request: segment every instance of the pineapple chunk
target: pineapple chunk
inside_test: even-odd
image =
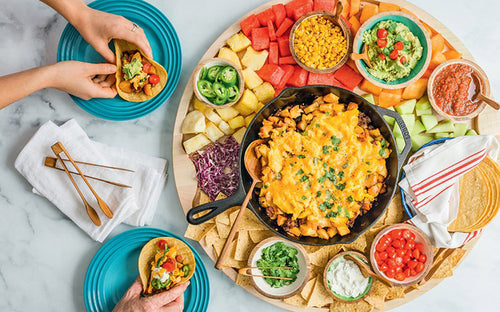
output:
[[[251,46],[249,47],[248,47],[241,61],[243,65],[247,68],[249,68],[255,71],[257,71],[262,68],[262,67],[267,59],[268,55],[268,51],[267,50],[263,50],[259,52],[255,51]]]
[[[251,90],[245,89],[245,90],[240,100],[237,104],[233,106],[240,114],[246,116],[254,112],[256,109],[258,105],[258,100],[256,96]]]
[[[216,109],[216,110],[219,115],[224,121],[228,121],[232,119],[238,115],[239,113],[235,108],[231,107],[226,107],[228,108]]]
[[[265,82],[253,90],[258,100],[264,104],[267,104],[270,100],[274,98],[275,90],[273,86],[268,82]]]
[[[218,126],[221,131],[225,134],[227,135],[231,135],[234,131],[229,125],[226,121],[222,120],[219,124]]]
[[[246,118],[245,116],[245,126],[248,127],[251,121],[252,121],[256,114],[255,113],[250,115],[249,114]]]
[[[214,123],[210,122],[207,124],[206,131],[206,135],[210,140],[214,142],[218,140],[220,138],[224,136],[224,134]]]
[[[244,126],[245,125],[245,121],[243,116],[240,115],[228,121],[229,126],[233,129],[235,130],[239,128]]]
[[[235,52],[239,52],[245,49],[249,46],[250,46],[251,42],[242,32],[240,32],[230,37],[226,42],[231,49]]]
[[[205,146],[211,143],[211,141],[203,134],[199,134],[183,142],[183,145],[185,150],[187,154],[190,154],[199,150]]]
[[[206,128],[205,117],[201,112],[197,110],[192,110],[194,111],[189,112],[184,119],[182,124],[181,131],[183,134],[194,133],[199,133],[204,132]]]
[[[240,60],[238,56],[235,52],[228,48],[224,47],[222,47],[219,51],[218,56],[219,58],[223,58],[233,62],[240,70],[242,68]]]
[[[218,125],[221,121],[222,120],[217,113],[216,113],[211,109],[207,109],[204,113],[207,119],[214,123],[214,124]]]
[[[234,138],[240,145],[242,141],[244,136],[247,129],[248,128],[244,127],[242,128],[241,128],[231,136]]]
[[[200,111],[202,113],[204,113],[209,107],[207,106],[202,102],[195,97],[194,97],[192,102],[193,106],[194,109]]]
[[[249,68],[247,68],[242,71],[245,83],[245,86],[249,89],[253,89],[259,86],[263,83],[263,80],[258,76],[256,72]]]

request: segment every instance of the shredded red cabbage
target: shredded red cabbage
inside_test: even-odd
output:
[[[239,181],[239,169],[238,165],[239,159],[240,145],[231,137],[228,138],[222,142],[215,142],[211,144],[205,149],[192,154],[190,157],[194,164],[196,169],[196,177],[198,181],[198,187],[206,193],[213,202],[221,191],[225,196],[230,196],[236,191]]]

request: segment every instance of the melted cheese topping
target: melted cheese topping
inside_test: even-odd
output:
[[[269,142],[268,165],[263,168],[263,186],[260,194],[271,206],[276,207],[284,213],[292,215],[292,219],[306,218],[318,227],[345,227],[349,219],[354,218],[358,215],[361,206],[359,202],[372,201],[376,198],[368,193],[366,182],[367,176],[376,173],[384,177],[387,175],[385,160],[389,155],[385,140],[381,141],[379,131],[377,140],[370,135],[370,131],[358,126],[359,111],[355,109],[343,112],[340,105],[336,108],[337,114],[324,113],[316,115],[302,133],[291,131],[272,135]]]

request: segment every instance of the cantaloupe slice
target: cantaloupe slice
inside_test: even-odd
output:
[[[422,78],[414,82],[405,88],[402,94],[402,98],[407,100],[410,99],[418,99],[422,97],[425,93],[427,89],[428,78]]]
[[[360,9],[360,0],[351,0],[350,3],[350,9],[349,16],[354,16],[359,13]]]
[[[360,23],[362,24],[368,20],[370,18],[378,13],[378,6],[374,4],[368,3],[366,3],[363,7],[362,12],[361,10]]]
[[[459,52],[454,50],[450,50],[443,52],[443,54],[447,60],[458,59],[460,59],[462,57],[462,53]]]
[[[347,20],[348,17],[350,12],[350,5],[348,0],[337,0],[341,2],[343,6],[343,11],[342,9],[341,16],[342,16]]]
[[[447,60],[443,53],[441,52],[437,52],[433,55],[428,68],[430,69],[434,69],[442,63],[446,61]]]
[[[358,87],[362,90],[367,92],[378,96],[382,92],[382,88],[375,85],[370,82],[366,79],[361,83],[362,84]]]
[[[387,108],[390,107],[397,105],[400,103],[402,94],[402,89],[383,89],[379,97],[379,106]]]
[[[436,34],[431,38],[432,54],[433,55],[444,50],[445,45],[445,41],[442,35],[440,34]]]
[[[397,5],[392,3],[384,2],[380,2],[379,7],[379,12],[392,11],[398,11],[400,10],[400,6]]]
[[[349,20],[349,22],[351,25],[351,29],[353,33],[353,36],[355,36],[359,29],[361,25],[361,24],[357,17],[353,16],[351,16]]]

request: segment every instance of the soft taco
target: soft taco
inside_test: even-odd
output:
[[[117,66],[116,79],[116,88],[119,96],[127,101],[134,102],[140,102],[148,100],[156,96],[165,87],[167,80],[167,72],[160,64],[145,56],[137,46],[129,42],[123,40],[115,39],[114,42]]]
[[[159,237],[150,241],[143,247],[139,256],[138,266],[144,294],[150,295],[171,289],[177,285],[186,282],[193,276],[195,269],[195,258],[190,248],[183,241],[170,237]]]

